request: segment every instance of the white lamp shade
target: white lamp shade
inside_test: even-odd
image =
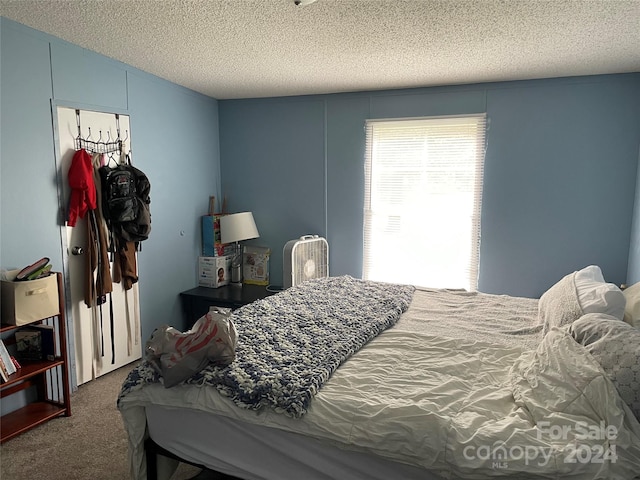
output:
[[[253,216],[251,212],[244,212],[221,216],[220,221],[221,243],[232,243],[259,237],[259,235]]]

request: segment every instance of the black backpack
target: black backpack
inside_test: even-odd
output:
[[[113,236],[126,241],[139,242],[147,239],[151,230],[150,199],[150,183],[146,175],[140,170],[133,166],[127,157],[128,163],[119,165],[113,169],[106,165],[99,169],[102,187],[102,206],[103,214],[110,232]]]

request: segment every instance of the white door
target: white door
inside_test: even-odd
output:
[[[86,276],[87,228],[87,216],[78,220],[75,227],[65,226],[68,264],[67,280],[71,307],[77,386],[141,358],[138,294],[137,282],[130,290],[126,291],[121,284],[114,283],[112,292],[103,305],[92,308],[87,307],[84,301],[85,286],[88,282]],[[57,159],[62,182],[63,205],[68,205],[70,193],[68,181],[68,171],[75,152],[75,141],[78,134],[76,110],[71,108],[58,107],[57,111],[59,154]],[[80,110],[81,136],[86,139],[90,132],[91,136],[89,140],[105,142],[114,141],[117,137],[117,123],[119,122],[120,138],[125,139],[124,148],[126,152],[130,144],[129,116],[120,115],[117,122],[115,114]],[[112,302],[113,318],[114,347],[112,349],[110,310]]]

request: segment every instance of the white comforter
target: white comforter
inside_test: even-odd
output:
[[[452,292],[422,292],[413,301],[419,307],[421,295],[437,298],[436,304],[455,310],[467,328],[455,330],[432,322],[426,334],[410,311],[406,320],[380,335],[343,364],[314,398],[306,415],[297,420],[268,410],[256,411],[240,409],[213,389],[181,385],[166,390],[161,384],[149,385],[124,397],[120,406],[129,438],[133,479],[145,479],[142,444],[146,432],[145,405],[149,403],[208,411],[244,421],[283,429],[319,438],[343,448],[360,450],[428,469],[446,478],[484,479],[488,477],[606,479],[632,479],[640,469],[640,426],[594,359],[563,330],[554,329],[540,342],[539,330],[532,328],[535,303],[522,299],[521,303],[509,297],[478,295],[499,309],[506,308],[509,317],[493,339],[483,323],[472,315],[472,295]],[[507,325],[523,335],[512,335]],[[529,348],[533,340],[538,346],[536,350]]]

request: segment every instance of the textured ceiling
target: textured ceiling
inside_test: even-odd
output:
[[[295,95],[397,88],[640,71],[640,0],[440,0],[319,0],[307,6],[297,6],[291,0],[0,0],[1,15],[202,93],[220,99]]]

